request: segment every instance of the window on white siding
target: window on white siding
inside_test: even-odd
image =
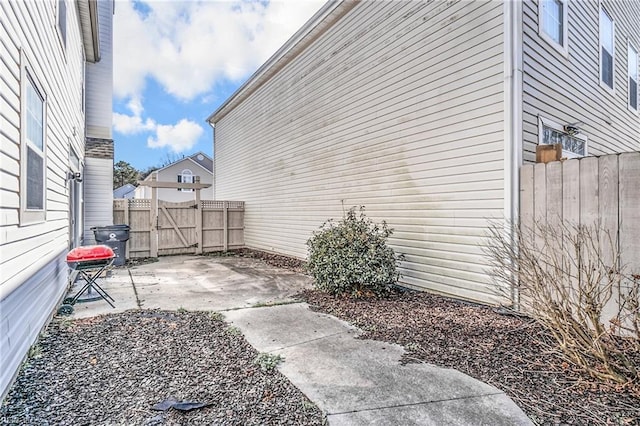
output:
[[[21,133],[21,180],[20,185],[21,223],[27,223],[45,220],[46,171],[45,156],[46,104],[44,95],[28,71],[24,69],[22,74],[23,80],[23,85],[21,109],[22,118]]]
[[[630,109],[637,112],[638,110],[638,72],[639,66],[638,55],[638,51],[633,48],[629,43],[628,46],[628,104]]]
[[[600,80],[602,85],[610,89],[614,89],[615,43],[615,28],[614,21],[604,8],[601,5],[600,12]]]
[[[566,56],[568,54],[567,41],[567,0],[540,0],[539,5],[539,32],[541,36],[555,48]]]
[[[570,158],[583,157],[587,155],[587,137],[577,132],[569,132],[568,126],[560,124],[548,119],[539,117],[539,144],[561,144],[563,149],[563,156]]]
[[[67,27],[66,23],[67,19],[66,3],[65,0],[58,0],[58,10],[57,23],[59,35],[62,43],[63,48],[66,48],[66,39]]]
[[[181,172],[181,174],[177,176],[177,181],[180,183],[193,183],[194,181],[194,177],[192,171],[188,169],[186,169]],[[187,192],[191,192],[194,190],[192,189],[188,189],[178,188],[178,191]]]

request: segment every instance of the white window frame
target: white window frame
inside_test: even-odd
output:
[[[189,169],[184,169],[179,176],[180,178],[178,182],[184,183],[194,183],[194,176],[193,172]],[[178,191],[185,192],[193,192],[194,190],[190,188],[178,188]],[[185,179],[185,177],[188,177],[190,181],[188,182]]]
[[[567,59],[569,55],[568,50],[568,0],[559,0],[562,5],[562,43],[559,43],[544,31],[545,16],[543,7],[546,0],[538,0],[538,32],[541,38],[543,39]]]
[[[538,116],[538,145],[549,145],[544,142],[544,127],[547,127],[559,132],[566,134],[568,134],[565,130],[565,126],[553,120],[544,117]],[[589,148],[588,140],[587,136],[579,132],[579,133],[570,136],[574,138],[579,140],[584,141],[585,145],[584,151],[584,155],[580,155],[571,151],[568,151],[564,149],[562,151],[562,156],[566,158],[581,158],[589,155],[588,147]]]
[[[21,96],[20,115],[21,119],[20,140],[21,145],[20,150],[21,154],[20,159],[20,225],[44,222],[46,219],[47,197],[47,110],[47,99],[46,94],[27,61],[24,52],[21,50]],[[38,209],[28,208],[27,204],[28,178],[28,149],[29,147],[42,157],[42,209]],[[28,104],[27,97],[29,85],[32,87],[42,100],[42,143],[43,145],[41,150],[30,142],[27,137],[27,110]]]
[[[614,19],[607,9],[600,2],[598,13],[599,22],[598,41],[599,39],[598,47],[599,69],[599,82],[600,86],[611,94],[615,94],[615,90],[616,84],[615,85],[616,51],[615,42],[616,24]],[[603,41],[601,37],[602,29],[602,11],[611,20],[612,30],[612,46],[613,52],[611,52],[612,58],[612,87],[608,86],[603,80],[602,53],[603,45]]]
[[[627,61],[627,106],[629,110],[639,116],[640,104],[640,64],[640,55],[637,49],[632,45],[630,39],[627,42],[627,54],[628,52]],[[636,87],[636,108],[633,107],[630,102],[631,98],[631,91],[630,78],[632,77],[629,73],[629,69],[631,54],[632,50],[635,54],[636,58],[636,73],[635,77]]]

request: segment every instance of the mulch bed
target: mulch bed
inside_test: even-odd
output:
[[[426,362],[440,366],[456,369],[505,391],[526,413],[537,424],[621,425],[640,424],[640,384],[632,388],[597,382],[565,362],[544,343],[551,342],[551,336],[541,326],[527,318],[501,314],[488,307],[454,300],[426,293],[408,291],[395,293],[386,299],[358,299],[335,297],[311,289],[299,295],[311,305],[312,309],[334,315],[355,325],[365,332],[361,337],[400,344],[407,349],[402,362]]]
[[[228,327],[217,315],[200,312],[170,312],[154,310],[141,310],[78,320],[56,317],[35,346],[0,409],[0,423],[14,425],[69,425],[92,424],[163,425],[201,424],[208,425],[323,424],[323,416],[319,409],[313,404],[277,370],[263,371],[254,361],[258,354],[237,331]],[[208,403],[208,407],[185,412],[172,408],[167,411],[153,411],[152,406],[171,398],[180,401]]]
[[[207,256],[218,257],[231,256],[235,256],[262,260],[269,265],[289,270],[298,273],[305,273],[304,262],[303,260],[298,259],[287,256],[251,249],[242,248],[244,249],[238,249],[225,252],[218,252],[208,253]]]

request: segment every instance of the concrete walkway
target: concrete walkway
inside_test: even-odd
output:
[[[360,331],[332,316],[311,311],[305,303],[293,303],[292,295],[311,285],[308,277],[272,267],[258,260],[232,257],[213,257],[178,256],[161,258],[159,262],[125,269],[115,269],[110,276],[100,282],[116,301],[115,310],[103,301],[76,304],[72,317],[79,318],[140,308],[203,310],[222,311],[228,321],[241,330],[247,339],[258,351],[279,354],[285,358],[278,369],[327,414],[329,425],[528,425],[533,424],[504,392],[454,370],[441,368],[426,364],[401,365],[399,361],[404,351],[400,346],[376,341],[356,339]]]

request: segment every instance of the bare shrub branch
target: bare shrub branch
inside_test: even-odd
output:
[[[489,226],[489,242],[485,252],[490,260],[490,272],[496,283],[495,288],[499,295],[512,301],[512,306],[533,316],[549,329],[555,340],[555,344],[565,359],[582,368],[594,377],[621,383],[640,382],[640,276],[627,274],[621,262],[617,241],[605,230],[597,226],[572,225],[557,220],[554,224],[536,223],[531,228],[495,222]],[[513,298],[514,294],[520,295],[518,299]]]

